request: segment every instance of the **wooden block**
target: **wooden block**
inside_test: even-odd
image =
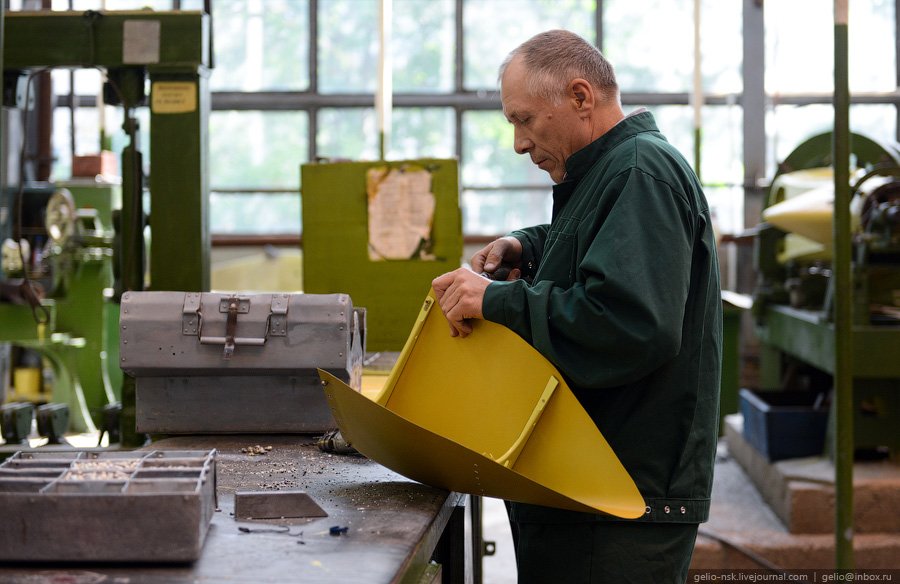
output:
[[[98,175],[107,176],[118,176],[118,160],[115,154],[109,151],[103,151],[98,154],[81,156],[74,156],[72,160],[72,176],[93,178]]]

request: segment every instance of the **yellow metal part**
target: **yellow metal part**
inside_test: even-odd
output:
[[[446,321],[429,294],[401,355],[381,391],[372,400],[320,369],[327,397],[343,436],[360,452],[394,471],[426,484],[459,492],[587,512],[600,512],[624,518],[637,518],[643,514],[646,506],[632,479],[554,366],[522,339],[505,327],[486,321],[475,321],[473,333],[465,338],[451,337]]]
[[[831,261],[833,253],[833,233],[834,195],[833,172],[831,168],[813,168],[780,175],[773,183],[769,207],[763,210],[762,216],[765,221],[788,233],[783,250],[777,258],[783,264],[790,260]],[[860,222],[860,200],[851,202],[851,230],[857,230]]]

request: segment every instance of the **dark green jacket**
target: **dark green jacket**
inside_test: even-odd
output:
[[[564,374],[570,386],[635,481],[649,508],[643,520],[697,522],[707,520],[717,433],[722,338],[721,301],[715,240],[708,206],[697,177],[682,156],[661,135],[649,111],[627,117],[612,130],[568,158],[566,180],[554,186],[552,223],[511,233],[523,243],[523,273],[534,281],[492,282],[484,293],[483,318],[505,325],[528,341]],[[550,521],[610,519],[519,504],[514,508],[513,519]]]

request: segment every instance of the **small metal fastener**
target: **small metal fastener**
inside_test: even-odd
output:
[[[667,514],[669,514],[671,510],[669,506],[665,506],[664,508],[664,512]]]
[[[686,514],[686,510],[685,506],[681,506],[680,510],[681,512],[681,514]]]
[[[651,508],[650,506],[646,506],[645,510],[645,514],[650,514],[651,512]]]

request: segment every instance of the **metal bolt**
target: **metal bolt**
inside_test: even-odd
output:
[[[686,509],[685,506],[681,506],[680,510],[682,515],[686,513]]]
[[[650,506],[646,506],[645,509],[645,514],[650,514],[651,512],[651,508]]]
[[[664,508],[664,512],[667,514],[671,513],[670,512],[670,508],[669,506],[665,506]]]

